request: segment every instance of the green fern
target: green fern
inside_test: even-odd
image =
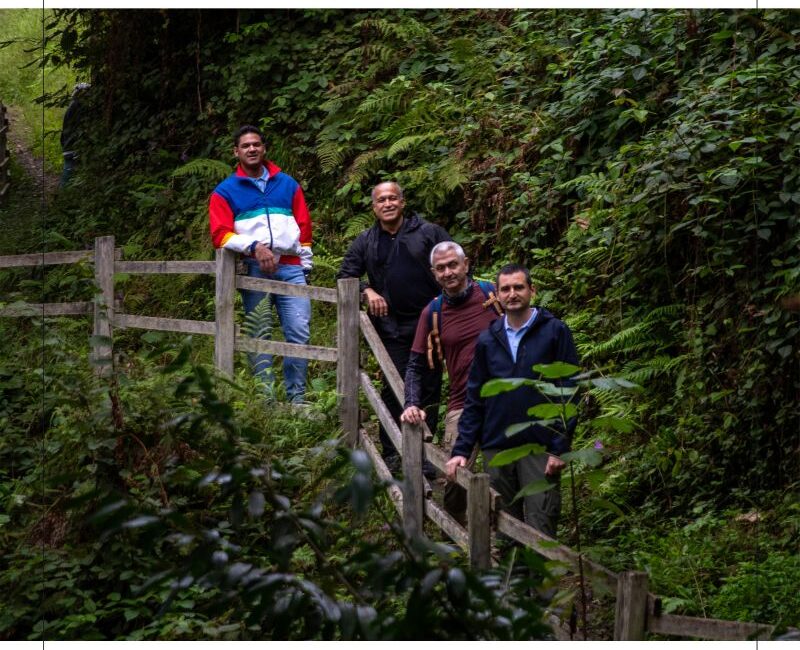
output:
[[[356,185],[363,183],[375,171],[376,163],[382,159],[386,151],[382,148],[367,151],[359,154],[351,164],[345,174],[346,182]]]
[[[345,155],[346,147],[342,146],[339,142],[332,140],[323,140],[317,143],[316,153],[323,172],[330,172],[340,168]]]
[[[372,226],[374,220],[373,216],[367,213],[361,213],[350,218],[345,227],[344,234],[345,238],[350,239],[356,236],[364,230]]]
[[[246,314],[242,327],[242,331],[247,335],[253,338],[270,339],[272,332],[272,314],[271,303],[269,294],[266,294],[262,300],[257,305],[254,310]]]
[[[199,176],[210,181],[214,181],[218,182],[230,175],[232,170],[230,164],[218,160],[202,158],[198,158],[191,161],[174,170],[171,175],[174,178],[189,176]]]
[[[445,134],[439,129],[426,133],[414,135],[409,135],[401,138],[390,146],[387,152],[387,158],[391,159],[396,155],[407,151],[422,143],[441,137]]]

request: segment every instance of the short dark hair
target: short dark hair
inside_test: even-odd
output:
[[[238,147],[239,142],[241,137],[246,134],[251,133],[258,135],[261,140],[262,144],[264,143],[264,136],[262,132],[254,125],[247,124],[241,126],[234,132],[233,137],[233,142],[235,147]]]
[[[516,263],[510,263],[505,265],[497,272],[495,285],[499,288],[499,279],[501,275],[509,275],[521,272],[524,273],[527,284],[532,288],[533,286],[529,269],[523,265]]]

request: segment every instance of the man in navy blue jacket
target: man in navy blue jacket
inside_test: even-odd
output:
[[[509,504],[520,489],[529,483],[544,478],[555,484],[553,488],[524,498],[507,507],[510,513],[554,539],[561,507],[560,474],[565,464],[558,456],[569,450],[576,419],[569,420],[566,427],[548,427],[533,423],[510,436],[505,433],[509,427],[532,421],[527,409],[548,400],[534,386],[523,385],[511,391],[485,398],[480,396],[481,388],[488,380],[496,378],[516,378],[539,379],[539,374],[532,369],[534,365],[559,361],[578,365],[577,354],[570,329],[545,309],[531,306],[530,302],[535,293],[528,269],[518,264],[508,264],[499,271],[496,284],[498,297],[506,316],[497,320],[479,336],[468,380],[465,407],[458,424],[458,436],[447,466],[448,479],[453,480],[458,467],[465,466],[475,445],[479,445],[488,463],[500,451],[532,443],[542,445],[547,453],[529,455],[509,465],[488,468],[492,485],[501,495],[505,504]]]

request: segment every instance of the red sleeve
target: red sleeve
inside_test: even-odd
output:
[[[422,310],[419,318],[411,351],[423,355],[427,355],[427,340],[430,329],[429,325],[431,304],[430,304]]]
[[[211,196],[209,202],[209,223],[212,242],[215,248],[221,248],[230,237],[235,234],[233,229],[234,221],[233,212],[225,199],[215,192]]]
[[[293,197],[292,204],[292,212],[299,227],[300,231],[300,240],[301,246],[306,246],[310,247],[312,243],[312,226],[310,214],[303,193],[302,188],[298,185]]]

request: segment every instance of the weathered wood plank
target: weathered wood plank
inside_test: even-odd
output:
[[[177,332],[190,334],[215,335],[215,323],[210,321],[204,321],[180,319],[153,317],[119,313],[115,313],[114,327],[131,328]]]
[[[48,303],[20,303],[12,304],[0,309],[0,316],[11,317],[46,317],[68,315],[84,315],[93,313],[94,307],[94,303],[90,301],[82,302]]]
[[[647,606],[648,614],[646,624],[647,632],[664,635],[724,641],[767,640],[771,637],[774,626],[749,622],[732,621],[668,614],[656,615],[657,608],[656,604],[659,600],[657,596],[648,593],[647,600]]]
[[[630,571],[623,571],[618,575],[615,614],[615,620],[614,641],[637,641],[644,640],[646,624],[648,587],[648,576],[646,572]]]
[[[476,569],[488,569],[491,565],[491,503],[489,487],[489,474],[472,474],[469,481],[469,487],[467,493],[467,508],[469,551],[470,565]]]
[[[366,341],[378,360],[379,365],[385,376],[388,384],[397,398],[400,404],[404,404],[404,387],[403,380],[400,376],[383,344],[368,315],[364,312],[360,310],[359,314],[361,331]]]
[[[95,337],[104,338],[108,342],[103,342],[96,339],[92,347],[96,373],[100,376],[109,376],[111,371],[112,351],[111,341],[114,318],[114,258],[115,252],[113,235],[95,238],[94,261],[94,268],[95,282],[100,294],[94,302],[94,318],[93,333]]]
[[[237,275],[236,278],[236,288],[253,290],[284,295],[304,297],[324,302],[335,303],[338,299],[337,290],[332,288],[319,287],[308,285],[299,285],[268,279]]]
[[[365,372],[361,371],[360,376],[361,387],[370,404],[381,422],[395,447],[398,451],[402,452],[401,433],[394,419],[381,399],[379,393],[372,384],[371,380]]]
[[[190,261],[120,261],[115,264],[115,272],[120,273],[143,274],[214,274],[216,271],[216,262],[212,261]]]
[[[466,552],[468,552],[469,546],[467,533],[461,525],[454,519],[441,507],[436,503],[427,497],[424,502],[425,515],[439,527],[453,541]]]
[[[291,357],[337,363],[338,355],[338,348],[315,346],[252,338],[246,335],[237,335],[234,348],[239,351],[273,354],[286,357]]]
[[[337,341],[338,353],[337,376],[337,389],[340,419],[348,444],[353,447],[356,443],[359,424],[358,390],[359,380],[359,329],[358,325],[359,313],[359,281],[353,277],[337,281],[338,296],[337,303]]]
[[[0,256],[0,268],[23,267],[74,263],[86,260],[93,260],[94,250],[86,250],[84,251],[73,251],[40,253]]]
[[[403,497],[403,523],[406,534],[410,537],[417,537],[423,535],[424,513],[424,493],[422,467],[423,463],[423,444],[421,427],[403,422],[402,431]]]
[[[497,515],[497,530],[528,546],[549,559],[563,562],[568,565],[577,568],[578,564],[578,553],[568,547],[562,545],[548,536],[522,522],[504,511],[499,511]],[[617,586],[617,575],[604,567],[583,557],[584,572],[588,575],[598,584],[615,593]]]
[[[369,456],[372,462],[378,476],[383,482],[392,482],[387,486],[387,491],[400,516],[402,516],[402,507],[403,497],[401,489],[394,483],[394,479],[384,462],[377,448],[364,429],[359,429],[358,445],[365,450]]]
[[[215,337],[214,366],[223,374],[232,376],[234,367],[234,356],[235,334],[234,323],[235,271],[235,254],[221,248],[216,250],[215,299],[216,308],[215,313]]]

